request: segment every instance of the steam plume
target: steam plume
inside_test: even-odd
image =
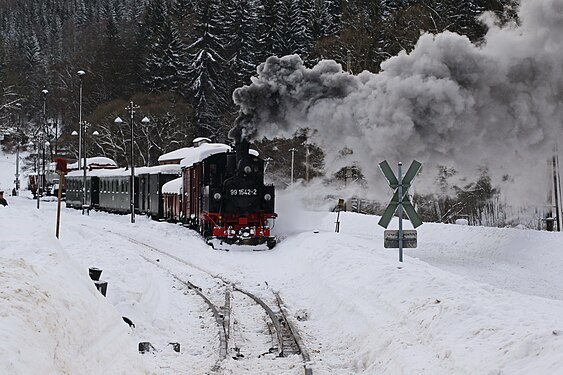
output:
[[[501,29],[495,25],[491,15],[483,18],[490,28],[482,47],[474,46],[466,37],[447,32],[436,35],[423,34],[411,54],[403,52],[381,64],[382,73],[363,72],[356,76],[343,71],[340,65],[330,60],[321,61],[311,69],[306,68],[298,56],[272,57],[258,67],[258,74],[249,85],[235,90],[233,97],[241,113],[230,136],[252,139],[271,138],[277,136],[291,136],[297,129],[305,127],[315,130],[313,141],[322,145],[329,152],[327,164],[338,168],[338,151],[345,147],[353,148],[356,159],[367,173],[381,160],[410,162],[413,158],[431,165],[448,164],[462,170],[474,170],[477,166],[486,164],[493,169],[517,175],[522,163],[543,166],[562,130],[563,103],[563,0],[523,0],[520,12],[521,25]]]

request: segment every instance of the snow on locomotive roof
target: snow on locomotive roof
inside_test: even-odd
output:
[[[117,166],[117,163],[113,160],[109,158],[105,157],[92,157],[86,159],[86,165],[89,166],[93,165],[112,166]],[[69,164],[67,168],[70,169],[78,169],[78,160],[77,162]],[[80,161],[80,166],[82,166],[83,162],[83,160]]]
[[[135,168],[135,175],[137,176],[141,174],[180,174],[181,172],[180,166],[177,164],[171,164],[167,165],[162,165],[150,167],[141,167]],[[118,168],[116,169],[96,169],[87,172],[87,176],[101,177],[124,176],[130,176],[131,172],[129,168]],[[83,176],[83,170],[76,170],[71,172],[66,175],[70,177],[77,176]]]
[[[184,156],[180,163],[181,168],[192,166],[195,163],[199,162],[208,157],[215,154],[221,153],[225,153],[231,151],[231,147],[227,145],[219,143],[204,143],[197,147],[186,148]]]
[[[166,183],[162,186],[162,194],[168,194],[181,195],[182,193],[183,180],[181,176],[178,178],[170,181]]]

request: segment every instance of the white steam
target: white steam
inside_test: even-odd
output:
[[[545,164],[562,132],[563,106],[563,0],[523,0],[520,12],[521,26],[499,29],[490,18],[485,18],[490,28],[484,46],[476,47],[466,37],[448,32],[437,35],[422,35],[412,53],[401,53],[383,63],[381,74],[363,72],[356,76],[344,72],[339,64],[330,60],[321,61],[311,69],[305,68],[299,56],[272,57],[260,66],[252,84],[235,90],[233,97],[241,112],[231,136],[253,138],[272,138],[278,136],[290,136],[300,128],[306,127],[316,131],[312,137],[327,153],[327,165],[334,170],[353,160],[359,163],[369,180],[380,179],[376,164],[386,158],[391,164],[402,160],[407,166],[413,158],[421,161],[426,168],[444,164],[475,175],[475,169],[486,164],[497,178],[508,173],[526,190],[524,179],[530,179],[534,185],[545,175]],[[343,160],[339,152],[344,146],[355,150],[350,159]]]

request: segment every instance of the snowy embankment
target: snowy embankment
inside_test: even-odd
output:
[[[147,373],[140,364],[135,345],[130,336],[130,330],[114,307],[107,303],[89,278],[87,269],[81,265],[66,252],[55,238],[51,220],[45,220],[44,211],[34,211],[29,199],[24,197],[9,199],[9,207],[0,207],[0,303],[2,307],[0,318],[0,374],[118,374]],[[43,205],[54,205],[44,201]]]
[[[155,222],[138,215],[136,224],[131,224],[128,217],[95,212],[83,216],[77,211],[63,208],[60,240],[54,239],[56,203],[43,201],[39,211],[30,197],[8,197],[9,207],[0,207],[1,316],[0,373],[135,374],[200,374],[208,372],[217,359],[217,327],[203,303],[175,281],[163,267],[209,291],[222,286],[202,276],[203,270],[233,281],[236,285],[266,298],[278,290],[297,324],[311,355],[314,375],[389,374],[556,374],[562,369],[563,313],[563,235],[559,233],[434,224],[420,226],[418,249],[405,249],[405,261],[399,269],[397,249],[383,249],[383,229],[377,226],[377,217],[341,212],[341,233],[334,233],[336,213],[302,211],[288,194],[279,193],[277,207],[280,216],[273,231],[283,239],[273,251],[258,252],[240,251],[223,252],[210,250],[197,235],[180,226]],[[223,364],[224,374],[280,374],[279,368],[264,360],[233,361],[229,355]],[[103,298],[94,288],[86,270],[93,265],[104,269],[102,277],[109,282],[107,298]],[[191,267],[144,248],[122,236],[132,237],[185,260]],[[157,350],[144,356],[137,353],[137,343],[150,340]],[[137,327],[130,329],[121,319],[122,314],[131,318]],[[181,343],[181,353],[174,352],[168,343]],[[298,366],[284,374],[300,374]]]

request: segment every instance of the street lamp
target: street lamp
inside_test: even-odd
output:
[[[86,73],[82,70],[78,70],[77,74],[79,78],[79,138],[78,165],[79,170],[82,158],[82,153],[84,158],[82,166],[84,170],[83,175],[83,185],[82,208],[82,215],[86,214],[85,213],[86,197],[86,156],[85,149],[83,153],[82,151],[83,143],[83,134],[85,130],[83,130],[82,111],[83,84],[83,77]]]
[[[309,165],[310,149],[308,144],[305,144],[306,151],[305,156],[305,165],[306,169],[305,178],[308,183],[309,181]]]
[[[84,133],[83,137],[84,141],[84,148],[83,152],[84,158],[82,166],[83,166],[83,213],[87,205],[85,199],[87,192],[86,188],[87,166],[87,154],[86,139],[87,141],[86,134],[86,130],[90,125],[86,122],[83,123],[84,129]],[[99,136],[99,131],[94,131],[91,136]],[[80,134],[74,130],[71,134],[73,136],[77,136]],[[78,169],[80,169],[80,164],[82,160],[80,158],[77,163]]]
[[[124,109],[129,110],[130,114],[131,139],[130,154],[130,168],[131,172],[130,183],[130,201],[131,219],[131,223],[135,223],[135,191],[134,156],[134,117],[135,109],[139,109],[139,106],[135,105],[133,101],[131,101],[129,106]],[[118,125],[122,125],[124,121],[118,116],[114,121]]]
[[[292,154],[291,159],[291,185],[293,185],[294,179],[294,154],[297,150],[296,148],[292,148],[289,150]]]
[[[83,184],[82,215],[85,215],[85,210],[87,206],[86,203],[87,199],[86,197],[87,191],[86,187],[87,179],[87,161],[86,138],[86,131],[89,125],[86,121],[82,121],[81,126],[82,132],[83,150],[82,148],[83,160],[82,166],[83,170]]]
[[[145,115],[141,121],[143,125],[147,127],[146,131],[147,141],[147,166],[150,166],[150,149],[151,147],[149,134],[148,129],[148,124],[150,123],[150,119],[147,117]]]
[[[20,184],[19,179],[19,154],[21,141],[22,141],[20,132],[21,114],[22,109],[21,107],[21,103],[16,103],[16,107],[18,108],[18,117],[16,127],[16,155],[15,178],[15,189],[14,187],[15,196],[19,195]]]
[[[42,173],[39,172],[39,166],[37,168],[37,186],[37,209],[41,208],[40,207],[40,198],[42,194],[42,190],[44,185],[44,181],[43,181],[45,173],[45,148],[43,144],[42,145],[45,134],[46,122],[46,99],[48,92],[47,88],[42,90],[43,98],[43,117],[42,128],[38,135],[39,137],[37,149],[37,165],[39,165],[39,152],[42,148],[43,154],[43,164]]]
[[[267,157],[263,160],[266,162],[264,168],[264,176],[266,173],[267,167],[268,167],[270,163],[273,159],[271,157]]]

